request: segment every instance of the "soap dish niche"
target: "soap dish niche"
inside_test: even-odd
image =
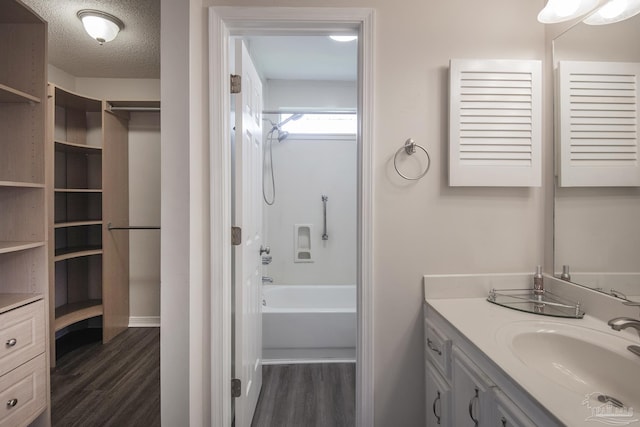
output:
[[[312,249],[313,245],[313,224],[294,224],[294,263],[309,263],[314,262]]]

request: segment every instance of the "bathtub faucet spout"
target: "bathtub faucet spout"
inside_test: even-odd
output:
[[[265,283],[273,283],[273,278],[265,276],[262,276],[262,281],[263,285]]]

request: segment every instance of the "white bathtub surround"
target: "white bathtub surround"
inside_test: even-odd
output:
[[[345,286],[327,285],[266,285],[263,288],[263,364],[286,363],[349,362],[355,362],[356,328],[356,285]]]
[[[264,268],[265,275],[272,277],[277,284],[303,285],[324,284],[340,285],[356,283],[357,251],[357,145],[355,135],[300,135],[291,133],[284,141],[273,143],[273,159],[277,197],[274,205],[264,207],[265,243],[271,247],[272,263]],[[355,81],[302,81],[268,80],[266,85],[265,110],[354,110],[357,106],[357,86]],[[322,240],[324,229],[323,204],[322,196],[327,196],[326,217],[328,240]],[[277,122],[277,115],[264,116]]]

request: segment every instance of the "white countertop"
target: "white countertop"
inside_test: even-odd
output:
[[[551,380],[525,364],[516,354],[505,349],[504,343],[500,341],[500,331],[504,326],[513,322],[532,321],[558,323],[574,325],[608,334],[613,332],[603,321],[587,314],[583,319],[571,319],[543,316],[517,311],[490,303],[484,298],[426,298],[426,302],[439,313],[456,329],[526,391],[533,398],[561,421],[569,426],[589,425],[594,426],[602,423],[586,420],[591,414],[591,409],[583,402],[586,396],[564,387]],[[637,407],[633,419],[640,419],[640,407]],[[631,335],[621,335],[627,340]],[[630,340],[630,344],[640,344]],[[640,359],[638,359],[638,369],[640,369]],[[638,385],[638,393],[640,396],[640,385]],[[623,347],[632,356],[637,357],[629,352]]]

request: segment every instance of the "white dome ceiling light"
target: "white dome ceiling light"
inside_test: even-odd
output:
[[[90,10],[86,9],[78,11],[77,16],[81,20],[86,31],[93,39],[97,40],[100,45],[113,40],[124,27],[124,23],[119,19],[114,16],[107,13],[95,10]]]

